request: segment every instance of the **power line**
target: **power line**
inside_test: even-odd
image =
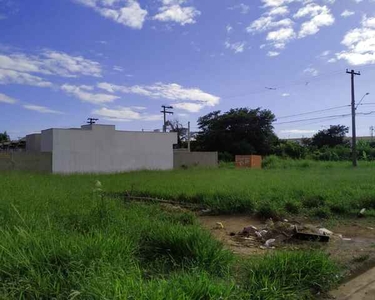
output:
[[[304,119],[289,121],[284,122],[274,123],[275,125],[288,124],[302,122],[314,120],[328,119],[330,118],[341,117],[345,117],[351,115],[349,114],[343,114],[341,115],[334,115],[322,117],[318,117],[314,118]]]
[[[286,116],[279,117],[276,119],[281,119],[290,118],[298,116],[306,115],[316,113],[328,111],[342,108],[349,107],[351,106],[349,105],[344,105],[342,106],[333,107],[329,108],[320,110],[313,111],[297,114]]]

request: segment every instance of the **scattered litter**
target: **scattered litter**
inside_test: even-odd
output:
[[[243,236],[244,235],[247,235],[254,234],[256,230],[257,231],[258,230],[257,227],[250,225],[251,226],[244,227],[242,231]]]
[[[326,235],[316,234],[317,233],[302,232],[298,231],[297,226],[295,229],[295,234],[293,237],[300,240],[309,241],[328,242],[330,238],[330,237]]]
[[[303,224],[299,222],[289,221],[287,219],[283,219],[283,221],[275,221],[271,219],[268,219],[265,224],[257,227],[250,225],[243,228],[243,230],[237,233],[231,232],[230,236],[236,237],[241,237],[240,240],[245,241],[250,241],[259,245],[260,249],[271,249],[279,247],[284,247],[284,243],[293,240],[293,239],[303,241],[321,242],[326,243],[333,239],[340,239],[344,241],[351,241],[351,238],[344,238],[342,234],[337,234],[326,228],[308,224]],[[221,222],[216,223],[220,229],[223,228]]]
[[[265,247],[269,248],[272,247],[272,246],[275,242],[277,240],[273,239],[270,239],[265,242]]]
[[[202,209],[201,212],[207,214],[207,213],[211,213],[212,210],[210,209]]]
[[[372,227],[366,227],[367,229],[374,230],[374,228]]]
[[[216,222],[216,229],[224,229],[224,224],[223,226],[222,222]]]
[[[323,235],[329,236],[333,235],[333,232],[325,228],[320,228],[319,231],[320,234]]]
[[[358,217],[364,217],[366,210],[366,208],[362,208],[364,209],[361,209],[358,215]]]

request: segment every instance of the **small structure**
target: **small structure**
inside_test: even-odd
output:
[[[261,169],[262,167],[262,157],[258,155],[236,155],[235,158],[235,163],[237,168],[250,168]]]

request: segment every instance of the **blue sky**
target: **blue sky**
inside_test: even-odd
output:
[[[344,124],[350,126],[350,76],[345,73],[346,68],[361,71],[362,75],[356,77],[356,95],[358,102],[366,92],[370,93],[358,108],[357,135],[368,135],[370,126],[375,125],[375,88],[375,0],[142,0],[0,0],[0,131],[6,130],[15,138],[50,127],[80,127],[89,116],[100,118],[100,123],[113,124],[124,130],[153,130],[162,126],[161,104],[174,105],[174,117],[184,124],[191,120],[194,130],[198,117],[214,110],[226,111],[235,107],[266,108],[272,110],[278,118],[274,128],[280,137],[310,136],[315,132],[332,124]],[[309,114],[299,114],[327,108],[335,109]]]

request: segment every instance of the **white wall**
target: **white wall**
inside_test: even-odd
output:
[[[144,169],[159,169],[164,170],[173,168],[173,144],[177,143],[177,133],[132,132],[122,131],[116,131],[114,126],[102,125],[87,125],[80,129],[54,129],[50,130],[52,134],[52,145],[53,159],[52,168],[54,173],[78,173],[91,172],[96,173],[103,172],[108,173]],[[50,141],[49,131],[48,129],[46,138],[42,140],[42,148],[49,149],[48,145]]]

